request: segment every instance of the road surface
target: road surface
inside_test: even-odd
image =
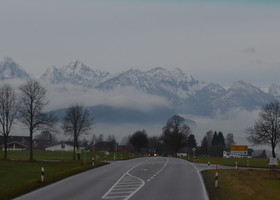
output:
[[[120,161],[73,176],[19,197],[15,200],[31,200],[35,199],[46,200],[58,200],[65,199],[70,200],[74,199],[85,200],[148,200],[183,200],[208,200],[208,196],[202,179],[198,168],[193,164],[185,160],[175,158],[159,157],[151,157],[149,158],[142,158],[125,161]]]

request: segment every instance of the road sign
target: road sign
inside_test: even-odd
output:
[[[273,166],[277,166],[278,164],[277,158],[270,158],[270,160],[269,165]]]
[[[194,148],[193,146],[192,151],[195,152],[196,150],[195,146]]]
[[[236,151],[248,151],[248,146],[246,145],[232,145],[231,148],[231,150]]]

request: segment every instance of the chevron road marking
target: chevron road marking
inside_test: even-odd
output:
[[[125,200],[127,200],[131,197],[145,185],[145,182],[141,179],[130,174],[128,173],[132,170],[138,166],[144,163],[145,162],[143,162],[136,165],[130,169],[114,184],[102,198],[105,199]]]

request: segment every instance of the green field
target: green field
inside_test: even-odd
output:
[[[61,152],[39,151],[34,151],[34,161],[28,161],[29,157],[29,151],[16,151],[18,152],[8,151],[8,160],[4,160],[0,159],[0,175],[1,179],[0,184],[0,200],[6,199],[10,199],[14,197],[19,195],[67,177],[87,170],[92,169],[92,156],[91,152],[82,152],[80,161],[77,160],[73,161],[73,152]],[[95,152],[95,167],[97,167],[105,164],[105,152]],[[132,154],[124,153],[116,153],[116,159],[127,159],[132,158]],[[41,183],[41,167],[44,167],[45,173],[45,178],[43,183]],[[114,153],[110,153],[109,155],[106,155],[106,160],[114,160]],[[3,157],[3,153],[4,152],[0,151],[0,157],[4,158]]]
[[[206,187],[209,195],[210,200],[264,200],[262,199],[271,200],[275,200],[280,198],[280,172],[278,171],[273,174],[268,170],[219,170],[219,187],[215,189],[215,170],[208,170],[203,172],[202,172],[205,182]]]
[[[231,166],[235,166],[236,161],[237,163],[237,165],[241,167],[256,167],[267,168],[269,167],[268,162],[269,164],[269,160],[267,159],[258,159],[252,158],[254,159],[238,158],[218,158],[218,164],[220,165]],[[201,163],[206,163],[210,162],[211,165],[216,164],[216,158],[214,157],[184,157],[184,159],[186,159],[192,162]]]
[[[69,176],[91,169],[92,169],[92,163],[90,162],[85,163],[81,161],[48,162],[40,161],[35,161],[31,162],[27,161],[8,161],[0,160],[0,175],[1,179],[0,184],[0,199],[9,199],[19,195],[43,186]],[[45,174],[45,178],[43,183],[41,183],[41,167],[44,167]],[[96,162],[94,167],[97,167],[106,164],[103,162]]]
[[[34,160],[40,161],[45,160],[63,160],[68,161],[73,160],[73,152],[52,151],[33,151],[33,156]],[[8,151],[8,159],[11,160],[29,160],[29,151]],[[114,154],[115,154],[116,161],[117,160],[125,159],[129,159],[133,157],[139,157],[139,154],[120,153],[112,153],[112,152],[108,155],[106,155],[106,159],[109,160],[114,160]],[[81,160],[85,160],[90,161],[92,160],[92,153],[90,152],[81,152]],[[103,152],[95,152],[95,159],[100,161],[101,160],[105,160],[105,153]],[[4,155],[3,151],[0,151],[0,159],[4,157]],[[76,158],[77,160],[77,155]]]

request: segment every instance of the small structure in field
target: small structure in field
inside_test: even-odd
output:
[[[52,145],[45,148],[46,151],[73,151],[74,149],[74,147],[72,145],[60,143],[61,144]]]

